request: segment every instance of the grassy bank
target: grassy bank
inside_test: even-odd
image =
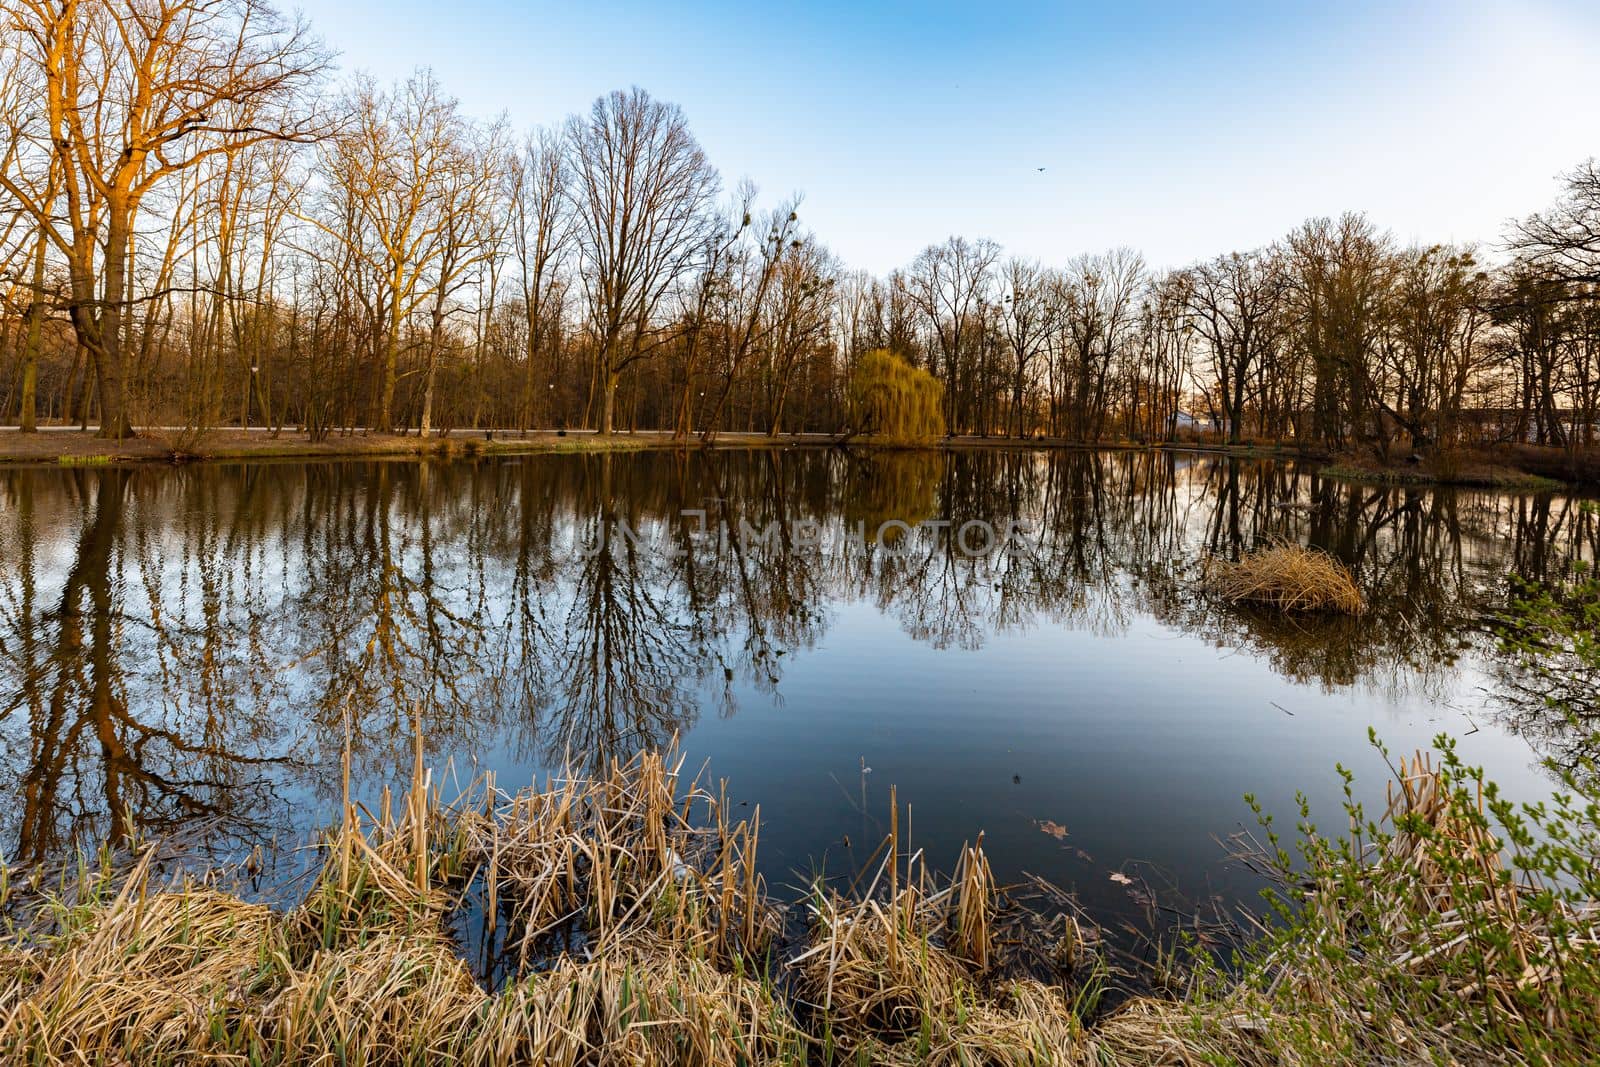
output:
[[[1245,857],[1276,877],[1279,915],[1226,974],[1206,963],[1207,953],[1173,953],[1161,968],[1160,992],[1103,1009],[1100,994],[1112,975],[1081,915],[1019,909],[992,876],[979,838],[938,878],[897,826],[853,887],[817,884],[802,902],[780,906],[756,872],[760,816],[735,821],[718,790],[686,777],[677,758],[648,752],[627,764],[508,797],[486,782],[447,805],[417,759],[411,790],[370,812],[351,804],[321,845],[321,866],[308,890],[286,911],[228,893],[224,877],[160,881],[148,856],[128,870],[83,863],[58,880],[12,870],[1,884],[8,927],[0,947],[0,1059],[15,1063],[710,1064],[1033,1064],[1481,1062],[1586,1062],[1600,1051],[1600,921],[1594,909],[1599,822],[1592,802],[1518,811],[1444,749],[1398,765],[1388,810],[1370,818],[1352,801],[1348,835],[1327,839],[1303,817],[1294,858],[1268,821]],[[500,965],[490,983],[465,962],[462,929],[477,928]]]
[[[0,463],[54,463],[77,466],[122,463],[383,457],[442,457],[703,448],[787,448],[795,445],[879,450],[960,449],[1034,450],[1055,449],[1111,451],[1159,448],[1255,458],[1305,458],[1309,454],[1286,448],[1257,445],[1159,444],[1119,441],[1088,444],[1057,438],[946,436],[918,443],[879,440],[869,436],[814,433],[782,434],[731,432],[718,434],[708,445],[697,434],[683,439],[663,431],[620,432],[607,437],[585,429],[567,432],[459,431],[427,438],[360,431],[348,434],[335,433],[318,442],[290,429],[278,434],[225,428],[200,434],[151,430],[124,441],[107,441],[90,432],[59,429],[30,435],[0,429]]]
[[[529,433],[458,433],[427,438],[375,433],[336,434],[316,442],[292,431],[276,436],[260,431],[224,430],[196,436],[149,432],[125,441],[110,441],[80,431],[54,431],[27,436],[11,431],[0,432],[0,462],[82,466],[121,463],[180,462],[332,458],[451,457],[484,455],[646,450],[702,446],[699,439],[675,440],[670,433],[617,434],[607,437],[585,431]],[[834,439],[818,435],[772,439],[763,434],[723,434],[715,444],[724,447],[786,447],[796,442],[828,444]]]
[[[1422,468],[1387,467],[1350,462],[1327,465],[1320,472],[1323,477],[1366,484],[1422,487],[1443,486],[1537,492],[1561,490],[1571,484],[1558,479],[1533,474],[1511,467],[1492,465],[1476,467],[1459,473],[1441,474]]]
[[[1573,487],[1585,489],[1600,488],[1600,454],[1593,450],[1572,452],[1557,448],[1522,445],[1507,445],[1448,455],[1439,454],[1382,462],[1373,457],[1345,457],[1321,469],[1324,477],[1371,484],[1428,486],[1438,485],[1540,492]]]

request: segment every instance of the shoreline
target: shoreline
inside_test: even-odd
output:
[[[669,431],[624,431],[604,437],[594,431],[457,430],[425,438],[360,430],[313,441],[296,430],[218,429],[194,441],[178,430],[148,430],[125,441],[104,440],[91,431],[50,427],[25,436],[13,426],[0,426],[0,466],[93,466],[327,459],[460,458],[544,454],[729,449],[836,448],[869,451],[949,450],[1058,451],[1159,451],[1316,463],[1322,477],[1355,483],[1422,488],[1451,487],[1543,492],[1596,488],[1596,459],[1583,453],[1573,462],[1558,449],[1539,449],[1528,446],[1483,450],[1447,473],[1425,463],[1403,462],[1382,465],[1317,449],[1278,445],[1199,442],[1079,442],[1066,439],[960,436],[915,445],[813,431],[770,436],[764,432],[722,432],[712,441],[676,437]]]
[[[180,463],[270,459],[482,456],[580,452],[825,447],[881,451],[984,449],[1027,451],[1169,451],[1327,462],[1327,451],[1268,445],[1232,445],[1202,442],[1085,442],[1050,437],[957,436],[910,444],[835,433],[799,432],[771,436],[764,432],[724,431],[709,443],[696,434],[683,439],[661,430],[619,431],[606,438],[592,430],[537,430],[524,433],[514,430],[455,430],[426,438],[365,430],[331,434],[322,441],[310,441],[302,431],[230,428],[211,431],[195,441],[183,442],[184,431],[169,428],[145,430],[129,439],[114,442],[75,428],[47,427],[25,436],[12,425],[0,425],[0,465],[38,464],[72,466],[135,463]]]

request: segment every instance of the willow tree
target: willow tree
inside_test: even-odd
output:
[[[931,441],[945,433],[944,386],[925,369],[915,367],[902,357],[886,349],[876,349],[863,356],[850,380],[849,399],[854,425],[859,431],[887,442],[907,444]]]
[[[0,175],[0,186],[46,235],[67,266],[70,318],[79,342],[92,358],[99,385],[102,436],[117,438],[130,435],[124,331],[130,295],[130,259],[141,208],[156,190],[207,160],[266,140],[307,138],[314,129],[298,106],[327,61],[302,23],[285,21],[263,0],[0,0],[0,20],[43,89],[35,137]],[[61,184],[42,198],[30,176],[55,170]]]

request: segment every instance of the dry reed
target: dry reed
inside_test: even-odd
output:
[[[508,799],[491,793],[488,803],[465,813],[457,820],[465,861],[481,869],[491,890],[490,912],[508,911],[522,961],[541,955],[541,942],[575,921],[596,941],[596,952],[617,946],[647,930],[693,953],[722,961],[760,959],[779,928],[778,918],[756,869],[759,808],[750,820],[730,821],[726,800],[682,776],[682,756],[647,751],[626,762],[614,762],[597,777],[568,777],[541,791],[530,790]]]
[[[590,777],[573,776],[512,797],[487,789],[447,806],[418,762],[407,796],[372,813],[352,806],[322,845],[323,868],[304,900],[284,913],[189,880],[156,887],[147,861],[117,875],[85,863],[74,888],[21,901],[0,877],[10,933],[0,941],[0,1062],[61,1063],[724,1065],[863,1063],[911,1064],[1314,1063],[1476,1058],[1486,1049],[1448,1028],[1377,1011],[1399,976],[1457,1002],[1566,1032],[1598,1009],[1561,955],[1595,951],[1594,913],[1555,905],[1506,871],[1498,844],[1440,770],[1424,759],[1402,763],[1386,818],[1397,830],[1356,864],[1314,866],[1303,912],[1311,944],[1282,940],[1240,977],[1196,976],[1176,995],[1136,999],[1090,1022],[1071,988],[1008,973],[1008,920],[979,836],[945,880],[902,841],[898,807],[873,877],[858,894],[813,889],[805,942],[779,954],[778,915],[754,869],[757,823],[729,820],[724,798],[683,775],[680,757],[649,753]],[[483,989],[448,931],[449,917],[471,896],[519,962],[499,989]],[[1071,915],[1050,952],[1086,967],[1088,938]]]
[[[1364,599],[1349,569],[1326,552],[1286,542],[1278,542],[1248,554],[1236,563],[1212,559],[1207,561],[1203,580],[1206,588],[1229,603],[1259,605],[1287,612],[1323,612],[1359,615],[1365,611]]]

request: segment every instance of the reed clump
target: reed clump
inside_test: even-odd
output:
[[[1240,854],[1275,879],[1280,915],[1225,973],[1201,951],[1162,990],[1102,1013],[1094,1003],[1095,941],[1072,915],[1051,918],[1049,943],[1026,946],[979,841],[962,849],[950,877],[938,877],[900,835],[898,807],[870,878],[846,891],[819,881],[804,900],[803,931],[788,937],[755,869],[759,824],[730,818],[724,797],[684,772],[681,756],[652,753],[510,796],[486,784],[447,804],[418,760],[410,789],[374,812],[353,804],[321,844],[321,869],[298,902],[286,910],[244,900],[206,880],[178,877],[159,885],[148,857],[127,868],[87,861],[50,891],[39,878],[0,877],[0,1063],[78,1063],[727,1065],[801,1064],[1330,1064],[1384,1062],[1594,1062],[1600,1041],[1600,806],[1580,797],[1517,810],[1441,742],[1438,754],[1399,762],[1387,809],[1370,820],[1347,794],[1348,835],[1322,836],[1302,808],[1298,858],[1281,844],[1269,817]],[[491,927],[509,964],[499,984],[485,984],[452,929],[466,910]],[[1037,950],[1061,968],[1047,978],[1018,964]]]
[[[455,821],[466,861],[477,869],[487,893],[489,911],[513,927],[520,962],[539,957],[576,925],[600,952],[648,933],[704,958],[755,964],[764,956],[781,924],[754,863],[759,842],[759,807],[748,820],[731,820],[726,799],[683,773],[682,756],[647,751],[626,762],[614,761],[594,776],[571,776],[508,798],[492,792],[485,806],[460,813]]]
[[[883,860],[863,895],[852,897],[815,886],[808,903],[809,935],[807,948],[787,962],[799,989],[799,1004],[821,1043],[824,1062],[911,1064],[1047,1064],[1071,1062],[1085,1049],[1082,1022],[1064,990],[1032,979],[1004,979],[997,926],[998,893],[981,841],[963,848],[953,876],[946,881],[933,877],[920,850],[903,858],[896,807]]]
[[[1209,559],[1202,579],[1207,589],[1229,603],[1255,605],[1292,613],[1332,613],[1359,615],[1365,611],[1365,601],[1350,570],[1328,553],[1289,542],[1276,542],[1246,555],[1237,562]]]

